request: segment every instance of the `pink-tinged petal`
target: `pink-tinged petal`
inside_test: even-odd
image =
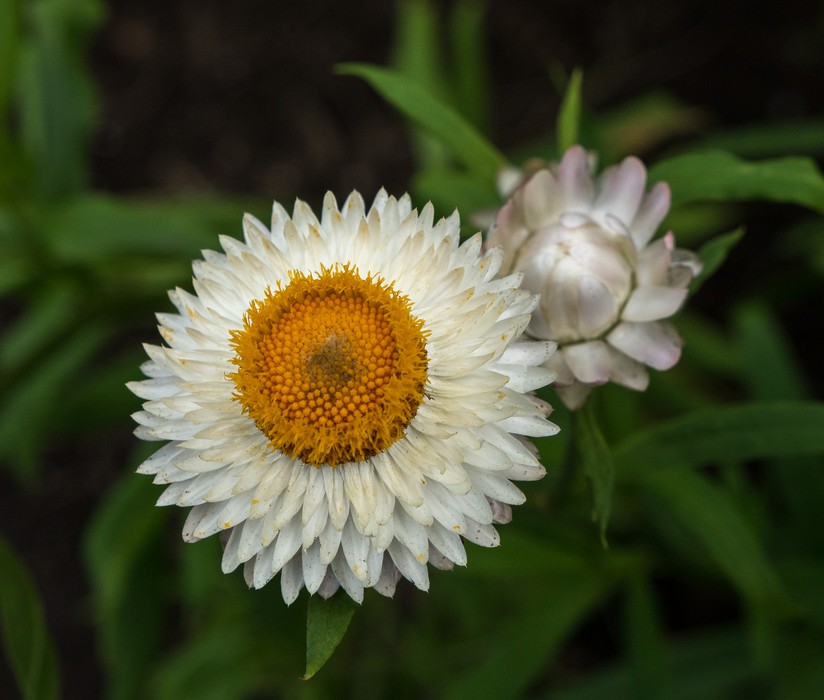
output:
[[[530,231],[523,226],[518,210],[514,202],[510,200],[499,210],[495,222],[490,230],[484,246],[485,251],[500,245],[504,254],[502,269],[504,273],[510,272],[518,251],[530,235]]]
[[[669,186],[663,182],[658,182],[642,200],[639,210],[630,224],[631,234],[637,249],[642,249],[650,240],[670,208],[671,194]]]
[[[644,365],[632,359],[623,353],[608,345],[608,349],[611,364],[610,381],[637,391],[645,391],[649,382],[649,376]]]
[[[557,374],[553,386],[566,386],[574,383],[575,379],[561,352],[556,352],[548,361],[545,365]]]
[[[566,387],[557,387],[556,390],[559,396],[568,409],[573,410],[577,410],[582,407],[592,388],[580,383],[576,383]]]
[[[641,287],[633,291],[622,313],[622,319],[626,321],[642,322],[662,320],[671,316],[680,308],[687,296],[687,289],[658,286],[659,287]]]
[[[571,345],[562,349],[566,362],[576,379],[587,384],[602,384],[608,381],[610,373],[610,359],[606,344],[602,341],[592,341],[584,343]]]
[[[639,286],[653,286],[667,284],[668,275],[671,264],[674,247],[674,237],[669,234],[652,243],[639,252],[637,259],[636,279]]]
[[[534,229],[544,227],[558,220],[565,209],[563,193],[559,187],[555,177],[549,170],[543,169],[530,178],[515,197],[521,199],[522,214],[527,228]]]
[[[604,172],[599,181],[599,192],[594,207],[595,219],[604,220],[608,216],[613,217],[627,227],[636,215],[643,194],[646,181],[646,170],[639,159],[632,157],[628,157],[616,168],[611,168]]]
[[[586,151],[580,146],[574,146],[566,151],[558,167],[556,175],[568,211],[587,211],[591,209],[594,197],[594,185],[592,180]]]
[[[615,299],[610,291],[603,281],[593,276],[588,275],[581,278],[578,288],[579,304],[579,326],[581,334],[585,337],[594,337],[606,330],[617,318],[617,307]]]
[[[667,370],[676,364],[680,358],[683,341],[673,326],[667,323],[645,323],[623,322],[610,333],[607,340],[611,345],[631,358],[658,370]]]
[[[675,249],[672,255],[672,261],[668,276],[668,282],[670,286],[684,287],[689,285],[692,280],[700,274],[703,268],[703,264],[699,256],[694,252],[682,249]]]

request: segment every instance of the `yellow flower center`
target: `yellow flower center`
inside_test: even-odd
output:
[[[252,302],[244,318],[244,329],[231,332],[237,371],[230,375],[236,386],[235,398],[274,448],[314,466],[332,465],[364,460],[382,452],[403,436],[423,399],[427,375],[426,333],[422,321],[413,316],[409,299],[379,278],[359,276],[355,268],[348,265],[320,269],[314,276],[292,271],[289,284]]]

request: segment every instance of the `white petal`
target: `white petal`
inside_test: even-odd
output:
[[[686,298],[688,290],[660,286],[658,287],[641,287],[633,291],[622,313],[622,320],[640,322],[661,320],[672,316],[681,306]]]
[[[680,357],[682,341],[676,330],[670,324],[662,323],[639,323],[625,322],[617,326],[608,337],[608,342],[614,347],[637,361],[659,370],[669,369],[677,363]]]
[[[574,375],[576,379],[586,384],[602,384],[609,380],[610,366],[610,359],[605,342],[599,341],[592,341],[586,343],[574,344],[563,348],[564,359]]]

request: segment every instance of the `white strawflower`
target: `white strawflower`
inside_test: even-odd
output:
[[[557,372],[556,389],[569,408],[580,408],[592,387],[612,381],[638,391],[648,386],[647,366],[660,370],[670,369],[680,358],[682,340],[673,326],[663,320],[674,314],[686,299],[689,283],[702,267],[696,254],[676,248],[672,232],[650,243],[652,236],[670,207],[670,190],[661,182],[645,193],[646,171],[640,160],[631,156],[593,179],[592,165],[584,148],[570,147],[557,167],[542,169],[523,183],[500,211],[488,237],[488,246],[502,246],[504,253],[503,273],[524,272],[523,287],[542,296],[527,332],[531,337],[557,341],[559,348],[546,365]]]
[[[509,505],[525,500],[511,480],[538,480],[545,472],[526,436],[552,436],[558,428],[546,419],[550,407],[527,393],[552,381],[554,373],[544,367],[556,344],[521,337],[538,299],[519,288],[521,274],[497,278],[503,256],[498,250],[482,255],[479,234],[459,246],[458,214],[434,224],[432,205],[413,211],[408,195],[397,200],[381,191],[368,211],[360,195],[354,192],[339,210],[332,193],[326,195],[320,222],[306,204],[297,201],[292,218],[275,203],[270,231],[250,215],[244,218],[245,242],[222,236],[223,253],[204,251],[204,260],[193,263],[195,296],[178,289],[169,294],[179,313],[158,315],[165,346],[146,345],[150,360],[141,367],[148,379],[128,385],[146,402],[135,418],[141,439],[170,440],[138,469],[167,487],[157,504],[192,507],[182,534],[190,542],[224,531],[223,571],[229,572],[242,563],[248,585],[260,588],[280,572],[283,600],[292,603],[302,587],[328,598],[340,585],[357,602],[369,586],[390,597],[401,574],[425,591],[429,586],[427,562],[442,569],[467,562],[462,538],[486,547],[499,543],[493,523],[510,519]]]

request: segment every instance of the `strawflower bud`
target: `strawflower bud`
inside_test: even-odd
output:
[[[559,375],[555,385],[564,403],[573,410],[581,407],[592,387],[611,381],[642,392],[649,382],[646,366],[666,371],[679,361],[683,340],[667,319],[681,307],[687,296],[689,283],[701,270],[701,261],[695,253],[676,248],[672,231],[651,243],[651,238],[670,207],[670,190],[666,183],[659,183],[645,193],[646,169],[639,159],[630,157],[594,178],[588,152],[576,145],[568,150],[559,164],[540,170],[522,183],[499,213],[488,235],[487,246],[502,246],[504,253],[503,273],[523,272],[523,287],[542,296],[527,331],[531,337],[557,341],[559,349],[546,364]]]

